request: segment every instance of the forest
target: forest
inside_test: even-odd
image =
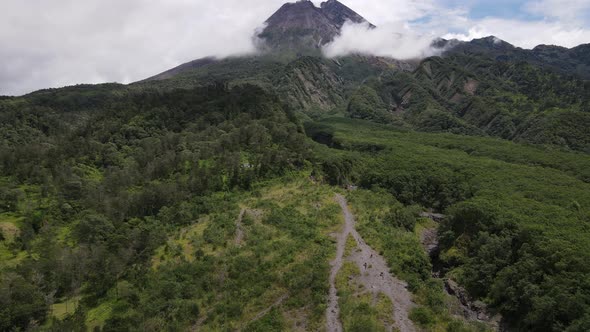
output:
[[[532,331],[584,331],[590,329],[588,312],[590,303],[589,273],[590,187],[587,173],[590,168],[590,160],[585,153],[575,153],[482,138],[442,134],[425,134],[396,130],[367,122],[330,118],[307,128],[313,137],[324,137],[324,148],[319,149],[325,176],[332,184],[355,183],[376,193],[389,194],[408,207],[418,205],[448,214],[438,229],[440,241],[440,262],[445,275],[463,284],[474,297],[482,299],[498,310],[514,329]],[[403,256],[396,247],[388,257],[394,270],[397,263],[402,266],[397,272],[413,284],[419,285],[430,280],[428,264],[413,255]],[[387,214],[379,213],[382,206],[371,204],[369,209],[377,214],[365,231],[380,240],[383,247],[395,246],[397,236],[388,236],[387,227],[381,230],[378,225],[387,223]],[[395,222],[394,226],[413,229],[413,223]],[[331,137],[327,145],[325,137]]]
[[[43,91],[24,99],[6,99],[0,107],[2,142],[0,148],[1,186],[0,197],[2,240],[0,244],[2,288],[1,300],[0,330],[18,330],[42,325],[51,320],[51,310],[63,299],[75,299],[81,309],[96,306],[125,280],[145,276],[155,250],[166,242],[167,234],[175,229],[192,224],[202,216],[228,206],[232,191],[250,189],[254,183],[304,167],[309,150],[302,127],[295,122],[293,115],[284,111],[277,98],[254,86],[230,88],[220,83],[202,88],[161,93],[154,91],[130,93],[118,86],[76,87],[60,91]],[[180,301],[179,294],[162,285],[161,291],[169,291],[160,307],[145,310],[158,310],[174,302],[172,312],[181,316],[199,311],[194,301]],[[221,215],[207,235],[207,242],[216,243],[223,242],[224,227]],[[77,311],[66,323],[81,330],[81,314]],[[214,262],[206,261],[197,270],[208,271]],[[68,329],[57,323],[46,325],[55,330]],[[210,289],[203,274],[204,289]],[[151,281],[142,279],[142,289]]]
[[[416,306],[409,315],[416,326],[425,331],[489,331],[487,324],[461,319],[456,299],[445,292],[445,282],[452,279],[466,289],[474,301],[484,303],[509,329],[520,331],[590,331],[590,160],[588,156],[588,82],[555,74],[529,65],[468,59],[458,56],[426,59],[413,72],[388,70],[376,76],[377,68],[354,57],[335,62],[304,56],[286,65],[278,61],[230,59],[219,65],[159,83],[84,85],[39,91],[23,97],[0,97],[0,331],[134,331],[237,330],[254,331],[321,330],[325,325],[330,266],[336,243],[331,235],[342,226],[342,214],[333,194],[346,195],[365,241],[385,258],[392,273],[406,283]],[[357,296],[347,280],[359,272],[347,263],[336,278],[346,331],[386,331],[390,302]],[[436,231],[440,251],[431,258],[420,243],[425,230]],[[439,224],[420,216],[425,210],[446,215]]]

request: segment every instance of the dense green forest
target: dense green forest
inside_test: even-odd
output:
[[[293,115],[284,111],[276,97],[254,86],[229,88],[222,83],[206,87],[162,93],[155,91],[132,93],[118,86],[80,87],[36,93],[27,98],[5,100],[0,107],[2,142],[0,149],[2,184],[0,194],[2,237],[0,244],[2,286],[0,330],[29,327],[46,322],[51,316],[50,306],[64,299],[80,298],[80,308],[91,308],[97,305],[124,281],[145,276],[156,249],[165,243],[168,232],[193,223],[205,214],[222,212],[222,206],[232,207],[229,194],[237,190],[251,189],[253,183],[302,167],[310,150],[302,128],[293,121]],[[157,311],[172,304],[171,313],[184,317],[199,308],[194,302],[177,299],[182,292],[165,295],[159,307],[148,309]],[[227,225],[215,223],[207,233],[207,241],[221,244]],[[209,271],[215,262],[206,260],[198,269]],[[139,288],[143,289],[152,281],[142,278]],[[70,323],[79,326],[79,315]],[[205,289],[212,289],[202,275]],[[229,220],[227,215],[220,215],[218,220]],[[158,291],[154,284],[149,291]],[[163,286],[162,291],[173,291]]]
[[[590,186],[587,172],[590,168],[590,158],[584,153],[571,153],[483,138],[398,131],[366,122],[331,118],[307,127],[312,137],[322,137],[323,142],[336,148],[321,148],[319,154],[326,176],[334,184],[353,182],[365,188],[391,195],[406,206],[419,205],[448,213],[448,218],[439,227],[441,250],[440,257],[446,275],[463,283],[473,296],[483,299],[501,312],[515,329],[539,331],[555,330],[584,331],[589,329],[590,290],[589,285],[590,241],[588,235],[590,228]],[[398,247],[401,236],[388,234],[387,227],[378,225],[387,220],[386,216],[379,217],[379,204],[368,210],[378,214],[364,231],[375,236],[384,248],[393,246],[391,256],[386,254],[394,271],[416,285],[429,280],[427,264],[416,255],[403,255]]]
[[[426,132],[447,132],[474,135],[489,135],[519,142],[559,145],[586,152],[590,151],[586,128],[590,125],[590,84],[576,77],[564,77],[524,62],[514,63],[499,62],[483,57],[472,57],[456,55],[444,58],[437,57],[424,60],[413,73],[397,71],[368,80],[353,94],[346,109],[351,117],[371,120],[383,123],[393,123]]]
[[[334,199],[335,192],[346,195],[357,221],[358,232],[386,261],[392,273],[406,282],[416,305],[409,315],[415,325],[425,331],[488,331],[488,324],[463,318],[457,298],[447,294],[445,282],[453,279],[494,313],[501,314],[503,326],[516,331],[590,331],[590,116],[590,85],[580,77],[563,75],[528,60],[500,61],[484,55],[453,53],[412,64],[358,55],[341,58],[261,56],[202,61],[132,85],[85,85],[39,91],[22,97],[0,97],[0,331],[128,331],[243,330],[247,331],[324,330],[330,270],[336,247],[333,235],[343,226],[342,212]],[[388,312],[394,304],[384,297],[373,299],[348,282],[362,273],[348,261],[336,277],[345,331],[384,331],[391,322]],[[434,230],[438,236],[440,252],[430,258],[421,242],[424,232]],[[439,224],[422,216],[425,210],[447,215]]]

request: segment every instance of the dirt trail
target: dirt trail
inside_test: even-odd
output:
[[[408,316],[410,311],[415,305],[411,299],[411,294],[407,289],[407,284],[391,275],[385,259],[367,245],[355,228],[355,222],[346,200],[342,195],[336,195],[337,200],[341,207],[345,218],[345,226],[342,232],[338,234],[337,253],[335,260],[331,263],[332,267],[330,278],[330,293],[327,314],[327,328],[328,332],[337,331],[342,331],[342,326],[339,317],[338,299],[335,284],[336,276],[343,264],[346,241],[348,234],[352,236],[357,244],[356,250],[350,255],[349,259],[356,264],[361,272],[358,281],[370,292],[376,297],[381,293],[385,294],[393,304],[392,314],[396,324],[389,327],[392,332],[395,328],[401,332],[412,332],[416,330]]]
[[[246,213],[246,209],[242,209],[237,219],[236,220],[236,230],[235,239],[234,241],[236,245],[241,245],[243,241],[244,235],[244,233],[242,221],[245,213]]]
[[[336,195],[337,200],[341,206],[345,217],[345,223],[342,232],[337,234],[337,245],[336,258],[331,263],[331,269],[329,281],[330,287],[328,302],[328,307],[326,312],[327,318],[327,332],[339,332],[343,331],[343,327],[339,318],[340,314],[336,285],[336,277],[343,264],[347,236],[354,230],[354,220],[346,205],[346,199],[340,195]]]
[[[257,314],[248,324],[249,324],[256,321],[260,319],[270,312],[270,311],[276,307],[280,306],[288,297],[287,293],[278,299],[270,306],[266,308]]]

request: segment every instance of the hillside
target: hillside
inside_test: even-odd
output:
[[[585,44],[571,49],[541,45],[531,50],[524,50],[492,36],[467,42],[439,39],[432,45],[442,51],[441,56],[419,60],[405,61],[359,54],[330,59],[321,56],[321,46],[333,40],[346,20],[358,23],[367,22],[360,15],[336,1],[325,2],[318,8],[308,0],[284,5],[268,19],[266,29],[260,34],[262,51],[259,55],[218,60],[208,58],[187,63],[138,84],[166,88],[190,87],[214,80],[237,84],[248,82],[276,91],[284,104],[313,118],[328,113],[339,112],[353,118],[367,119],[422,131],[448,132],[475,135],[487,135],[527,143],[552,145],[579,151],[590,151],[590,136],[585,129],[590,125],[590,94],[588,50]]]
[[[470,42],[462,42],[455,40],[438,40],[438,47],[445,48],[445,54],[460,54],[484,56],[496,60],[506,62],[526,62],[562,74],[573,76],[577,76],[585,80],[590,79],[590,59],[587,54],[590,50],[590,44],[584,44],[570,49],[552,45],[539,45],[531,50],[523,49],[515,46],[494,36],[474,40]]]
[[[0,331],[567,331],[590,331],[590,130],[590,86],[587,75],[588,46],[568,49],[543,45],[527,51],[493,37],[467,42],[438,40],[435,44],[446,49],[440,56],[405,61],[359,54],[330,59],[321,55],[321,47],[337,36],[345,21],[367,22],[362,16],[337,1],[330,0],[317,7],[307,0],[283,5],[267,22],[262,52],[251,56],[199,59],[134,84],[82,85],[38,91],[22,97],[0,97]]]
[[[148,81],[136,86],[155,85],[159,87],[191,87],[200,82],[214,80],[226,81],[230,84],[252,83],[277,91],[282,101],[309,116],[337,111],[354,118],[368,119],[383,123],[390,123],[418,130],[494,136],[519,142],[554,145],[580,151],[590,151],[590,136],[585,129],[590,125],[590,82],[574,76],[564,76],[530,63],[519,61],[511,62],[497,61],[485,56],[456,54],[429,58],[416,63],[403,62],[385,58],[357,55],[333,59],[311,56],[288,59],[265,56],[220,60],[184,71],[171,78]]]

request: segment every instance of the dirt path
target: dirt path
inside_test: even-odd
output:
[[[242,222],[245,212],[246,214],[246,209],[242,209],[237,219],[236,220],[236,232],[234,241],[236,245],[241,245],[243,241],[244,235],[244,231]]]
[[[354,230],[354,220],[346,205],[346,199],[342,196],[338,194],[336,198],[343,211],[345,219],[345,223],[342,232],[337,234],[337,245],[336,258],[331,263],[331,269],[329,281],[330,287],[328,302],[328,307],[326,312],[327,320],[327,332],[339,332],[343,331],[342,325],[339,318],[340,314],[336,285],[336,277],[343,264],[347,236]]]
[[[248,324],[249,324],[256,321],[260,319],[270,312],[270,311],[276,307],[280,306],[288,297],[287,293],[278,299],[270,306],[266,308],[262,311],[257,314]]]
[[[412,332],[416,330],[408,316],[410,311],[415,305],[411,299],[411,294],[407,289],[407,284],[392,276],[384,258],[367,245],[355,228],[355,222],[346,200],[342,195],[336,195],[336,199],[341,206],[345,219],[345,226],[342,232],[338,234],[337,253],[335,260],[331,263],[332,267],[330,278],[330,291],[327,315],[327,328],[328,332],[337,331],[342,331],[342,326],[339,317],[338,299],[335,284],[336,277],[343,263],[346,240],[349,234],[353,237],[357,244],[357,249],[350,255],[349,259],[356,264],[361,272],[359,282],[376,297],[380,293],[385,294],[393,304],[392,314],[396,325],[390,326],[390,330],[396,329],[402,332]]]

